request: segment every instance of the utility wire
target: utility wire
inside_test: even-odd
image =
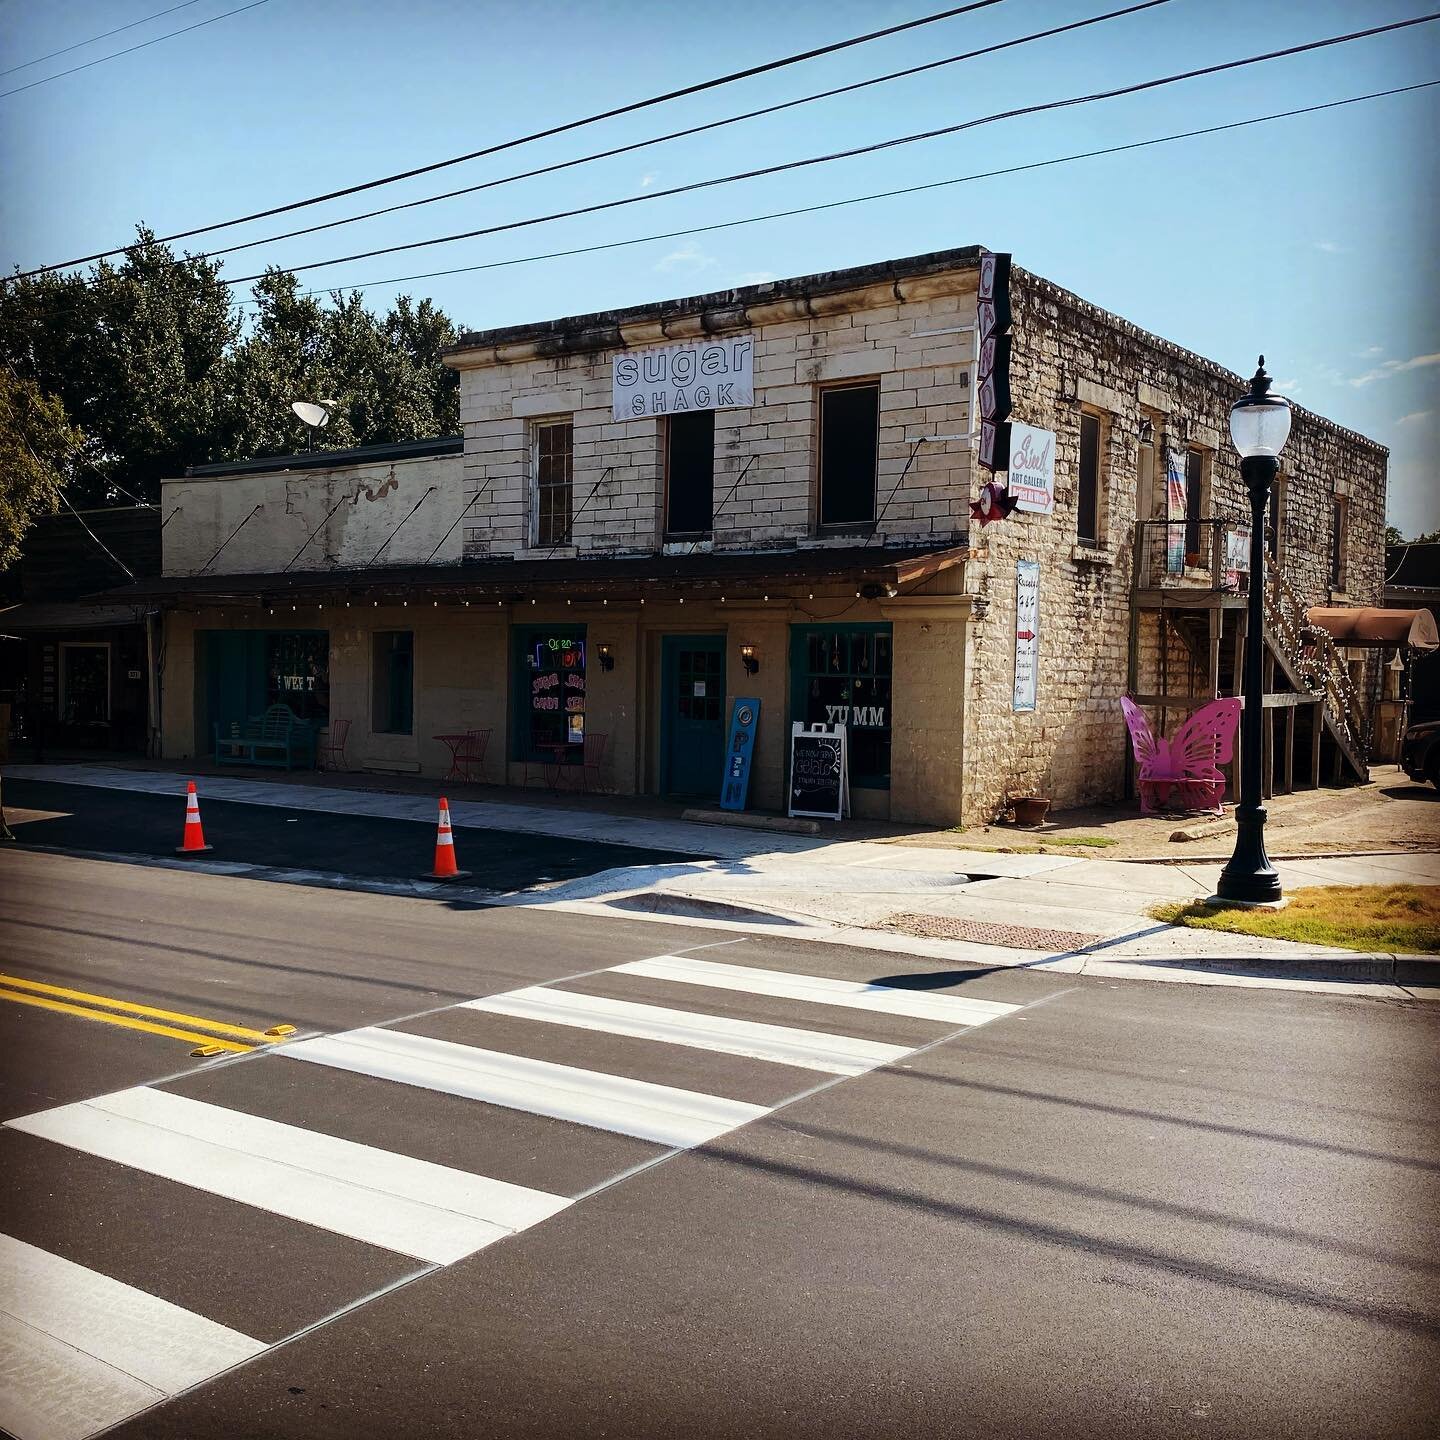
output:
[[[592,245],[447,269],[356,283],[351,285],[300,292],[300,298],[350,292],[425,279],[442,278],[595,253],[702,234],[904,196],[994,178],[1235,130],[1439,86],[1439,79],[1246,119],[989,171],[725,221]]]
[[[273,243],[333,229],[377,217],[400,212],[550,174],[706,132],[959,63],[1168,4],[1172,0],[1142,0],[1127,7],[969,51],[700,124],[446,192],[203,252],[190,258],[215,258]]]
[[[894,35],[999,4],[1003,0],[973,0],[966,4],[844,40],[763,63],[554,126],[447,159],[231,219],[157,237],[159,243],[168,243],[311,206],[419,176],[651,107]],[[125,253],[133,246],[124,246],[2,277],[10,281],[67,268]]]
[[[71,52],[77,49],[142,25],[198,3],[200,0],[184,0],[182,3],[81,41],[0,71],[1,77]]]
[[[136,578],[132,571],[104,544],[86,522],[61,489],[60,498],[91,539],[124,574],[129,581],[134,582]]]
[[[266,4],[269,0],[252,0],[250,3],[197,23],[91,60],[70,68],[0,93],[0,98],[5,98],[90,68],[159,43],[163,41],[207,26],[229,17]],[[106,252],[114,255],[119,251]]]
[[[1440,11],[1423,16],[1209,66],[1099,92],[1017,108],[926,131],[918,132],[865,145],[598,203],[463,232],[369,250],[286,268],[293,274],[333,265],[461,241],[624,207],[833,162],[959,133],[1001,121],[1141,93],[1181,82],[1318,50],[1440,19]],[[227,285],[247,284],[263,278],[264,271],[224,281]]]

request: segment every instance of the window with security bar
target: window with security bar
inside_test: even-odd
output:
[[[542,423],[534,425],[535,539],[537,546],[557,546],[569,540],[572,520],[573,478],[573,424],[568,421]]]

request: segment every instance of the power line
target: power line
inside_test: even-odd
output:
[[[333,288],[342,293],[425,279],[440,278],[578,256],[746,226],[773,220],[815,213],[1035,170],[1244,128],[1439,86],[1439,79],[1217,125],[973,174],[720,222],[581,247],[354,284]],[[332,293],[331,288],[300,292],[299,299]]]
[[[74,51],[85,46],[145,24],[196,4],[200,0],[182,0],[182,3],[81,41],[0,71],[1,77]]]
[[[204,252],[191,258],[215,258],[273,243],[312,234],[553,173],[742,122],[1009,49],[1167,4],[1172,0],[1142,0],[1127,7],[977,49],[697,125],[443,193],[385,207],[299,229]]]
[[[847,49],[999,4],[1003,0],[973,0],[966,4],[710,79],[504,141],[472,152],[231,219],[157,237],[159,243],[169,243],[340,198],[443,169],[634,112]],[[132,246],[122,246],[0,278],[14,280],[67,268],[124,253]]]
[[[1440,11],[1428,15],[1188,71],[1099,92],[1021,107],[926,131],[918,132],[865,145],[681,185],[463,232],[369,250],[286,268],[293,274],[369,258],[466,240],[634,205],[833,162],[947,136],[1005,120],[1131,95],[1194,79],[1334,46],[1440,19]],[[265,271],[224,281],[228,285],[247,284],[263,278]]]
[[[251,0],[247,4],[197,23],[108,54],[56,73],[0,93],[0,98],[5,98],[90,68],[209,25],[267,3],[269,0]]]

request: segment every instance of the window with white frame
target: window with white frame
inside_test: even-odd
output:
[[[104,642],[60,642],[59,712],[62,723],[69,725],[95,725],[108,724],[110,720],[110,674],[111,646]]]
[[[537,422],[533,427],[534,523],[535,543],[540,546],[558,546],[569,540],[572,522],[573,476],[573,423],[568,420]]]

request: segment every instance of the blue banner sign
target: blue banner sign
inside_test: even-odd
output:
[[[750,773],[761,702],[756,698],[738,698],[733,702],[729,737],[726,750],[722,786],[721,809],[741,812],[746,808]]]

